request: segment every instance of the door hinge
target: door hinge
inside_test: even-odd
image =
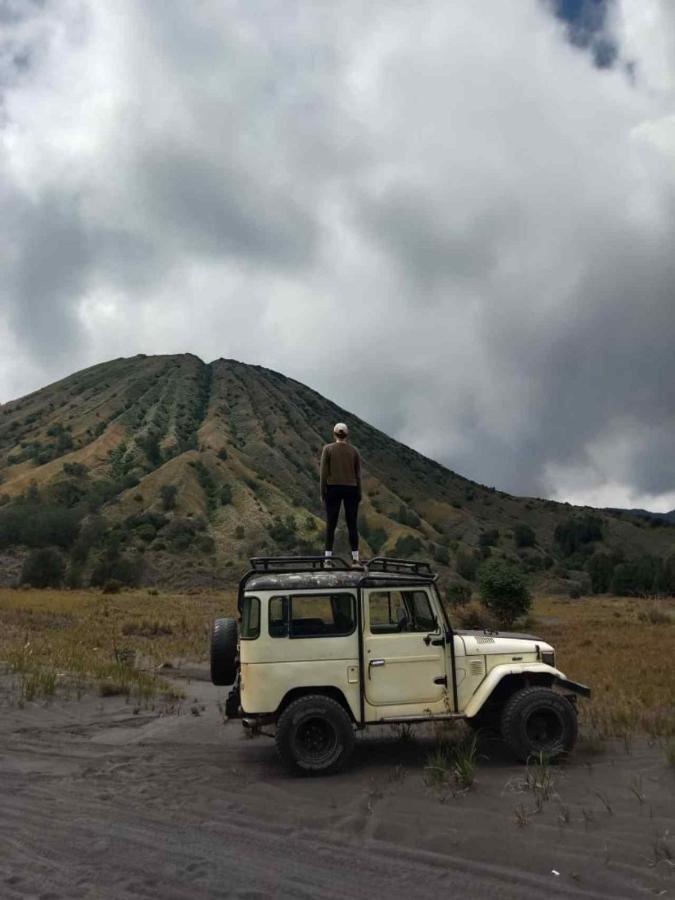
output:
[[[435,678],[434,677],[433,682],[434,684],[446,686],[446,688],[448,683],[447,678],[447,676],[439,676]]]

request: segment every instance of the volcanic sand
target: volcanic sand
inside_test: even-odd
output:
[[[0,898],[51,900],[85,898],[192,900],[217,897],[360,898],[491,897],[505,900],[530,896],[626,898],[675,895],[673,768],[667,765],[663,746],[636,739],[630,747],[615,742],[597,756],[578,751],[563,765],[551,767],[552,786],[539,811],[524,767],[514,764],[499,744],[481,745],[475,784],[469,790],[425,785],[425,764],[435,742],[429,733],[414,741],[400,739],[392,728],[377,728],[359,737],[351,766],[337,777],[293,777],[282,768],[269,737],[248,738],[238,722],[224,723],[220,707],[227,691],[212,686],[203,667],[174,673],[187,698],[176,705],[137,710],[122,697],[88,698],[0,706]]]

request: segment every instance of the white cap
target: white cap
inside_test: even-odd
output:
[[[348,435],[348,426],[344,423],[340,422],[335,425],[333,430],[335,434],[339,434]]]

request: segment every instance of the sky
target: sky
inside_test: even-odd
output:
[[[665,0],[323,0],[0,0],[0,402],[5,402],[96,362],[137,353],[193,353],[208,361],[221,357],[267,366],[302,381],[393,436],[470,478],[506,491],[592,505],[672,509],[675,505],[675,3]]]

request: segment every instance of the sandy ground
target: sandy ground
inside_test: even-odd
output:
[[[405,744],[387,728],[360,739],[352,766],[340,776],[298,779],[282,770],[269,737],[247,738],[238,722],[224,724],[218,706],[225,692],[208,684],[205,671],[194,669],[180,681],[188,699],[174,712],[135,711],[122,697],[29,703],[22,709],[0,705],[0,896],[1,900],[77,898],[160,898],[174,900],[206,898],[428,898],[441,896],[471,898],[675,896],[674,773],[666,766],[663,749],[637,740],[629,753],[618,743],[597,757],[578,753],[563,766],[554,767],[552,797],[535,813],[535,798],[524,785],[525,769],[512,763],[497,745],[486,746],[473,789],[459,794],[424,786],[424,760],[432,748],[431,738]]]

